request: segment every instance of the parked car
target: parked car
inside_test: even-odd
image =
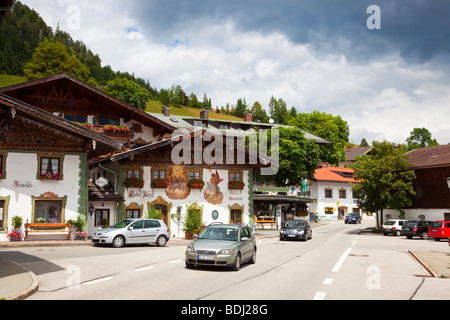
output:
[[[313,221],[317,223],[319,220],[319,219],[318,215],[312,212],[310,212],[309,215],[310,221]]]
[[[353,224],[360,223],[361,223],[361,217],[359,213],[350,213],[346,216],[345,220],[345,224],[350,223],[355,223]]]
[[[155,243],[157,246],[164,247],[170,238],[169,229],[163,220],[149,219],[126,219],[110,227],[96,231],[91,239],[96,245],[103,244],[110,244],[117,248],[123,247],[128,244],[146,244]]]
[[[424,240],[428,239],[428,229],[429,225],[433,222],[429,221],[408,221],[402,228],[401,234],[402,236],[406,236],[408,239],[412,239],[414,237],[419,237]]]
[[[238,271],[243,263],[248,262],[253,265],[256,261],[256,251],[257,253],[256,239],[250,227],[245,224],[211,224],[205,228],[193,242],[188,245],[185,254],[185,266],[190,269],[196,266],[216,266],[231,267],[231,270]]]
[[[399,219],[390,219],[385,222],[382,226],[382,231],[385,236],[389,234],[393,234],[397,236],[401,236],[401,230],[403,226],[409,220]]]
[[[435,221],[430,224],[428,231],[428,237],[432,237],[436,240],[434,241],[439,241],[442,239],[449,239],[450,237],[450,221]]]
[[[306,242],[308,239],[312,239],[312,229],[308,221],[304,220],[290,220],[284,225],[280,231],[280,239],[281,241],[289,239],[301,239]]]

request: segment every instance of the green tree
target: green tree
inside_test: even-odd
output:
[[[241,99],[240,97],[237,101],[235,112],[234,116],[235,115],[237,117],[243,118],[245,114],[248,110],[248,109],[245,98]]]
[[[44,77],[62,73],[67,73],[85,82],[89,82],[89,69],[78,60],[74,54],[70,53],[64,45],[58,41],[45,39],[36,49],[31,60],[24,65],[24,75],[29,80],[39,79]]]
[[[357,202],[360,208],[363,208],[370,212],[381,212],[377,220],[378,228],[383,224],[383,210],[388,208],[397,210],[402,214],[404,213],[403,209],[411,205],[411,201],[410,196],[415,195],[412,184],[415,177],[414,171],[409,169],[411,164],[407,161],[408,157],[400,152],[393,144],[386,141],[380,142],[374,141],[372,153],[370,156],[366,155],[359,157],[352,167],[355,171],[355,179],[361,181],[353,186],[353,190],[357,198]]]
[[[134,106],[139,109],[145,111],[146,107],[146,103],[150,100],[150,93],[146,89],[141,87],[135,82],[131,80],[124,78],[117,78],[114,80],[110,81],[104,89],[105,92],[129,104]]]
[[[251,115],[252,113],[253,121],[258,122],[264,123],[268,123],[269,119],[269,118],[266,112],[258,101],[256,101],[253,105],[250,110]]]
[[[340,116],[335,116],[317,111],[310,113],[299,113],[295,119],[292,119],[291,124],[311,133],[328,140],[333,144],[320,147],[322,160],[331,164],[338,165],[340,161],[345,159],[345,147],[349,139],[350,131],[347,122],[343,120]]]
[[[363,137],[360,143],[360,147],[368,147],[369,145],[366,139],[364,138]]]
[[[184,105],[185,103],[185,94],[181,86],[180,85],[174,86],[173,84],[171,88],[169,91],[170,100],[171,104],[175,106],[176,107],[180,107]]]
[[[278,186],[297,184],[304,178],[312,179],[316,168],[320,160],[320,154],[318,146],[314,141],[306,139],[303,131],[297,128],[287,127],[279,127],[279,145],[278,149],[279,155],[279,170],[277,174],[273,176],[261,176],[257,172],[257,180],[261,182],[270,182],[274,183]],[[273,130],[269,130],[269,134],[268,141],[272,141],[270,135]],[[268,146],[268,150],[270,150],[271,146]]]
[[[406,139],[407,147],[407,151],[411,151],[415,149],[428,147],[437,146],[439,145],[436,139],[432,139],[432,135],[427,128],[414,128],[410,135],[411,136]]]

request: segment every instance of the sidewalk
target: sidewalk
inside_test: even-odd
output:
[[[13,300],[23,300],[39,290],[39,283],[38,278],[24,267],[13,261],[7,261],[1,260],[1,252],[0,255],[0,299]],[[450,252],[422,251],[413,252],[409,251],[428,271],[433,278],[449,278],[446,280],[441,280],[450,282]],[[0,242],[0,248],[36,247],[75,246],[91,246],[94,244],[90,241],[31,241],[23,242]],[[276,238],[279,234],[279,230],[256,230],[255,235],[258,240],[270,238]],[[192,241],[180,238],[172,238],[167,245],[170,246],[186,246]]]

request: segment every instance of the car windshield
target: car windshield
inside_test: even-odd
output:
[[[237,241],[238,237],[238,229],[236,228],[219,227],[215,227],[213,228],[207,228],[199,235],[198,239],[220,240],[233,241]]]
[[[429,227],[438,228],[442,227],[442,223],[440,222],[433,222],[429,225],[431,226]]]
[[[385,225],[394,225],[395,223],[395,221],[391,221],[393,220],[389,221],[387,221],[386,220]]]
[[[288,227],[292,228],[293,227],[304,227],[306,222],[302,221],[296,220],[298,221],[288,221],[285,226]]]
[[[350,213],[349,215],[348,213],[348,217],[359,217],[359,214],[354,213]]]
[[[404,225],[408,228],[410,228],[415,227],[416,223],[417,222],[409,222]]]
[[[130,224],[136,220],[124,220],[110,227],[111,228],[124,228],[128,226]]]

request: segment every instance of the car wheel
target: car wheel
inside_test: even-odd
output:
[[[156,242],[156,245],[159,247],[163,247],[165,246],[167,242],[167,238],[165,236],[161,235],[162,236],[159,236]]]
[[[239,252],[236,257],[235,261],[232,267],[232,270],[235,271],[239,271],[241,263],[241,256]]]
[[[253,251],[252,257],[250,261],[248,262],[251,264],[255,264],[256,262],[256,246]]]
[[[113,241],[113,243],[112,243],[115,248],[120,248],[124,246],[125,244],[125,240],[123,236],[117,236]]]
[[[427,232],[422,232],[421,237],[421,239],[426,240],[428,239],[428,235]]]
[[[402,235],[401,234],[401,232],[400,231],[396,231],[395,235],[398,236]]]
[[[194,268],[194,264],[190,263],[186,260],[185,263],[186,268],[189,269],[193,269]]]

